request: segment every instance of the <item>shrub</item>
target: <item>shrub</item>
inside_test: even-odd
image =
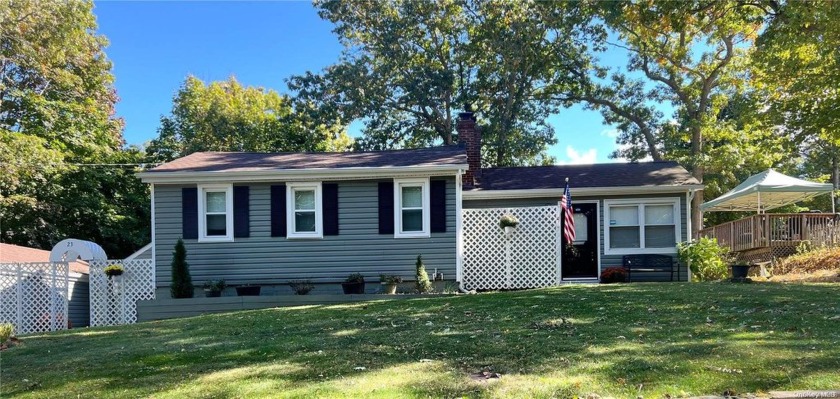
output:
[[[2,344],[6,342],[10,339],[13,334],[14,330],[14,325],[10,323],[4,323],[0,324],[0,344]]]
[[[796,254],[782,259],[773,265],[773,275],[780,275],[793,273],[806,274],[824,271],[840,271],[840,248],[823,247],[808,252]]]
[[[179,238],[175,246],[171,268],[172,277],[171,296],[174,298],[192,298],[194,295],[194,288],[189,270],[189,265],[186,260],[187,254],[183,241]]]
[[[315,287],[311,280],[294,280],[289,282],[289,285],[292,289],[296,295],[306,295],[314,289]]]
[[[402,277],[394,275],[389,275],[381,274],[380,277],[380,282],[387,284],[398,284],[403,282],[403,281]]]
[[[683,242],[678,244],[678,257],[682,263],[689,266],[694,280],[701,281],[719,280],[724,278],[728,275],[727,260],[728,249],[719,245],[715,238],[702,237],[690,242]]]
[[[416,266],[416,288],[419,293],[426,293],[431,291],[432,286],[422,260],[422,256],[418,255],[415,266]]]
[[[350,283],[364,283],[365,281],[364,277],[362,274],[358,273],[354,273],[350,275],[349,275],[345,281],[345,282]]]
[[[512,215],[508,214],[501,216],[499,223],[500,228],[504,229],[506,227],[514,227],[518,226],[519,222],[517,218]]]
[[[600,282],[605,284],[612,283],[616,283],[625,282],[627,279],[627,270],[622,267],[610,267],[605,269],[601,273],[600,278]]]
[[[106,275],[110,277],[115,276],[119,276],[123,274],[124,273],[124,269],[122,265],[118,264],[114,264],[106,267],[103,270]]]
[[[206,290],[214,292],[222,292],[227,286],[225,280],[212,280],[204,283],[203,288]]]

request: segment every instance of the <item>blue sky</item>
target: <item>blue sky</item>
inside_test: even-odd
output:
[[[332,31],[332,24],[319,18],[310,2],[250,2],[240,3],[218,2],[96,2],[94,12],[98,17],[99,31],[111,41],[106,53],[113,63],[118,95],[117,115],[126,119],[125,138],[128,144],[143,144],[156,136],[160,117],[170,112],[172,96],[188,74],[192,74],[205,81],[222,80],[233,75],[243,84],[270,88],[286,93],[285,77],[309,71],[318,71],[336,61],[341,51],[341,46]],[[549,122],[555,127],[559,144],[549,151],[562,163],[585,163],[609,161],[608,156],[615,146],[610,127],[603,124],[599,113],[574,107],[551,117]],[[607,55],[609,64],[622,65],[624,54],[616,52]]]

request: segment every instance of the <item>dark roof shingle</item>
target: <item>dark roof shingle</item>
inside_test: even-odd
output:
[[[464,149],[458,146],[447,146],[421,149],[356,152],[267,153],[241,152],[197,152],[161,165],[147,171],[152,173],[163,172],[237,172],[298,169],[324,169],[362,167],[413,167],[459,165],[466,165],[467,161]]]
[[[655,186],[664,185],[690,185],[699,183],[687,170],[675,162],[664,161],[660,162],[616,163],[609,163],[582,165],[558,165],[550,166],[483,168],[478,189],[485,190],[509,190],[562,188],[565,184],[565,178],[569,178],[570,186],[574,188],[599,187]]]

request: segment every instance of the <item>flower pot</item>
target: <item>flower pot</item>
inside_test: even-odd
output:
[[[515,231],[515,227],[513,226],[505,226],[504,229],[504,231],[506,235],[510,235]]]
[[[396,283],[383,283],[383,293],[392,295],[396,293],[397,285]]]
[[[213,290],[205,290],[205,293],[206,297],[220,297],[221,295],[221,291]]]
[[[259,296],[260,294],[260,286],[239,286],[241,287],[236,287],[237,296]]]
[[[341,283],[344,294],[364,294],[365,282],[345,282]]]
[[[748,273],[751,266],[749,265],[733,265],[731,266],[732,270],[732,277],[735,278],[744,278],[748,277]]]

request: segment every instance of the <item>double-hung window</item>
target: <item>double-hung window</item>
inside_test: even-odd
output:
[[[430,236],[430,205],[429,179],[400,179],[395,181],[394,187],[395,189],[395,219],[395,238],[418,238]]]
[[[680,241],[679,199],[673,198],[663,198],[661,199],[615,200],[605,200],[604,205],[606,210],[605,221],[605,254],[661,253],[670,253],[676,251],[676,243]]]
[[[287,218],[290,230],[286,233],[288,238],[323,238],[322,189],[321,182],[316,183],[289,183],[287,194],[288,211]]]
[[[229,241],[233,240],[233,214],[232,185],[203,185],[199,187],[199,241]]]

